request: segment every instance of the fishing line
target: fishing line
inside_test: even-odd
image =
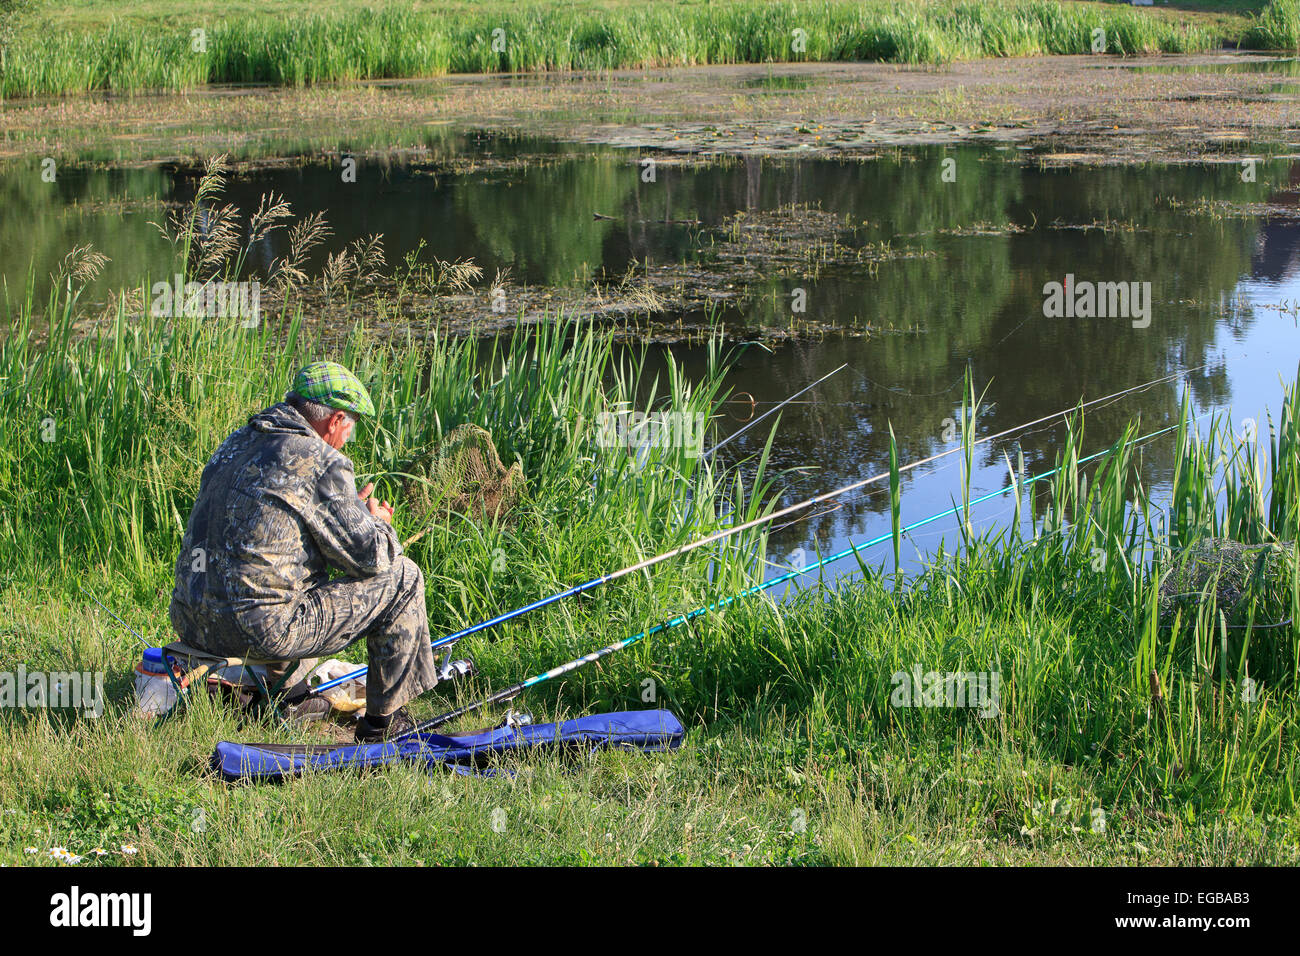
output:
[[[838,372],[849,366],[845,363],[808,386],[802,389],[759,417],[751,420],[740,429],[705,451],[700,457],[706,459],[727,443],[739,436],[762,420],[778,411],[799,395],[803,394],[825,381]],[[416,543],[438,525],[434,524],[425,527],[411,535],[402,544],[404,548]],[[413,478],[427,485],[431,483],[424,477],[398,472],[385,472],[382,477],[390,477],[395,476]],[[638,457],[638,471],[642,470],[645,466]],[[656,462],[650,467],[665,466],[660,462]],[[751,397],[751,409],[754,404]]]
[[[785,406],[790,403],[796,398],[814,388],[848,366],[845,362],[840,366],[794,394],[768,411],[749,422],[743,427],[717,443],[702,456],[707,458],[721,448]]]
[[[1047,433],[1060,425],[1058,423],[1035,428],[1026,428],[1016,443],[1017,452],[1023,452],[1021,444],[1026,437]],[[929,476],[934,476],[961,465],[960,459],[929,469],[925,474]],[[1136,387],[1134,391],[1154,385],[1172,378],[1208,367],[1208,363],[1165,378],[1154,381],[1145,386]],[[857,492],[844,500],[843,504],[852,504],[861,503],[874,492]],[[1118,401],[1118,397],[1108,396],[1094,401],[1099,409],[1108,407]],[[993,436],[973,443],[977,444],[1001,436]],[[1206,416],[1202,415],[1191,420],[1196,421]],[[1125,394],[1116,392],[1116,396]],[[1001,435],[1008,434],[1004,431]]]
[[[393,737],[388,743],[395,743],[426,730],[430,730],[480,708],[511,699],[531,687],[569,673],[658,633],[687,623],[711,611],[726,607],[739,600],[812,572],[872,546],[892,539],[892,532],[850,547],[802,569],[793,570],[735,594],[694,610],[530,678],[480,700],[462,706],[418,724],[410,731]],[[996,491],[985,494],[969,503],[974,505],[1028,486],[1058,473],[1063,469],[1059,467],[1019,481],[1015,481]],[[910,530],[958,513],[961,508],[953,508],[909,525]],[[1155,438],[1180,427],[1176,425],[1128,441],[1121,448]],[[1076,466],[1109,454],[1119,448],[1112,447],[1077,460]]]
[[[1113,394],[1078,407],[1080,408],[1095,405],[1099,408],[1104,408],[1116,402],[1130,391],[1136,392],[1178,377],[1182,375],[1186,375],[1209,367],[1209,363],[1205,363],[1200,366],[1192,367],[1134,388],[1130,390]],[[1037,428],[1031,428],[1027,426],[1022,426],[1018,429],[1011,429],[985,439],[980,439],[972,444],[979,444],[1006,435],[1011,431],[1022,430],[1023,433],[1016,443],[1017,452],[1023,451],[1022,444],[1025,438],[1047,433],[1059,425],[1059,422]],[[960,459],[928,470],[926,474],[932,476],[937,475],[949,469],[961,465]],[[860,495],[855,495],[845,499],[844,504],[859,503],[865,499]],[[972,417],[978,413],[978,408],[971,412]],[[943,394],[951,390],[951,386],[943,392],[934,395]],[[859,373],[860,377],[869,382],[866,376]],[[1046,421],[1046,419],[1041,419],[1037,421]],[[1048,416],[1054,418],[1059,416]],[[871,384],[876,385],[873,381]],[[1034,422],[1030,425],[1038,423]]]

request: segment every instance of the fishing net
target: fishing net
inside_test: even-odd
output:
[[[451,513],[470,515],[480,521],[508,520],[523,491],[524,483],[522,465],[518,461],[507,468],[502,462],[488,430],[472,424],[463,424],[453,429],[426,453],[418,457],[408,469],[414,478],[408,479],[405,500],[412,513],[424,520]]]
[[[1162,621],[1170,622],[1176,611],[1181,608],[1185,619],[1194,614],[1201,604],[1212,597],[1230,624],[1238,625],[1244,622],[1253,599],[1256,604],[1256,624],[1265,624],[1284,618],[1290,586],[1294,554],[1294,542],[1250,545],[1224,538],[1205,538],[1181,550],[1175,557],[1173,569],[1160,586],[1160,611]]]

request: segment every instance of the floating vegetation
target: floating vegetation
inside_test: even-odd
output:
[[[1228,218],[1253,219],[1300,219],[1300,195],[1294,192],[1278,191],[1269,202],[1244,202],[1203,197],[1182,201],[1176,197],[1164,197],[1164,202],[1171,208],[1181,210],[1189,215],[1206,217],[1212,220],[1220,220]]]
[[[1120,232],[1131,233],[1142,231],[1151,231],[1148,227],[1144,227],[1131,220],[1119,221],[1111,219],[1101,220],[1095,220],[1085,223],[1069,223],[1058,219],[1047,224],[1046,228],[1055,230],[1088,232],[1097,231],[1107,234]]]
[[[430,338],[445,335],[494,335],[514,327],[550,321],[559,310],[611,325],[618,340],[691,341],[713,335],[719,309],[739,311],[746,302],[769,293],[771,281],[787,278],[811,281],[841,269],[875,271],[883,261],[934,256],[931,251],[860,239],[852,222],[809,204],[784,204],[773,209],[737,212],[714,227],[701,227],[697,220],[673,220],[669,224],[696,226],[689,234],[690,254],[673,262],[633,261],[621,275],[598,274],[578,284],[537,286],[514,280],[506,268],[484,283],[485,272],[471,259],[446,260],[426,254],[423,240],[389,270],[380,234],[374,234],[329,251],[331,228],[321,212],[297,220],[285,199],[265,193],[250,217],[222,198],[229,166],[224,156],[210,158],[192,201],[168,204],[165,220],[154,224],[174,250],[178,273],[202,285],[248,279],[265,283],[266,294],[260,305],[262,319],[283,324],[301,311],[327,337],[362,320],[381,339]],[[792,315],[778,326],[738,330],[745,339],[776,339],[833,334],[864,335],[871,329]],[[116,322],[120,304],[139,319],[150,298],[145,287],[119,292],[96,313],[86,309],[76,320],[81,332]],[[287,234],[288,250],[258,273],[250,265],[249,251],[275,231]],[[99,272],[108,259],[88,246],[69,254],[78,260],[66,269]],[[310,275],[308,261],[314,250],[324,251],[324,266]]]

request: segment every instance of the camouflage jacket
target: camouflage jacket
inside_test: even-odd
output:
[[[282,402],[255,415],[220,446],[206,466],[176,566],[171,615],[225,631],[233,627],[257,646],[282,636],[308,589],[328,580],[330,566],[356,579],[387,572],[403,550],[391,526],[371,515],[358,496],[351,460],[324,442],[297,410]]]

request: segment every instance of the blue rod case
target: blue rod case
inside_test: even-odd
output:
[[[672,713],[660,709],[591,715],[563,722],[498,728],[465,736],[446,736],[428,731],[398,742],[361,745],[324,746],[218,743],[211,759],[212,768],[228,780],[278,780],[312,770],[338,770],[374,767],[401,762],[418,763],[430,771],[444,765],[465,774],[497,754],[559,747],[584,749],[590,752],[608,747],[654,752],[672,750],[679,746],[686,731]]]

